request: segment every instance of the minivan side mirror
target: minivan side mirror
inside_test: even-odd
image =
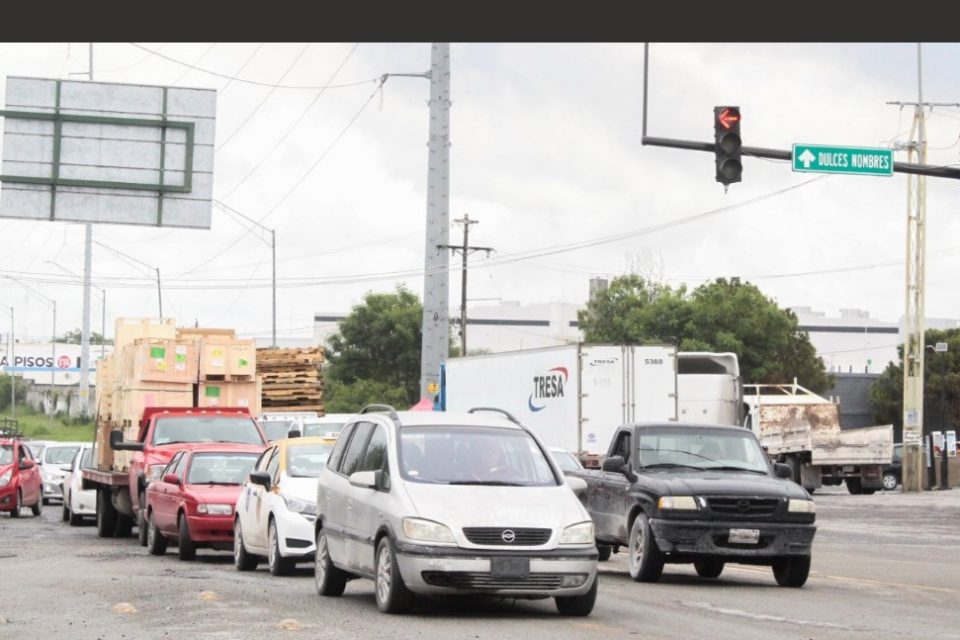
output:
[[[567,475],[569,476],[565,476],[565,481],[575,495],[580,496],[588,490],[588,484],[583,478]]]
[[[608,472],[625,474],[625,459],[621,456],[611,456],[603,460],[602,467],[601,467],[603,471]]]
[[[377,489],[379,484],[376,471],[359,471],[349,475],[349,483],[353,486],[364,488]]]
[[[792,479],[793,472],[792,467],[786,464],[780,463],[774,463],[774,467],[775,475],[779,478]]]
[[[269,473],[265,471],[252,471],[249,475],[249,479],[251,483],[262,486],[269,490],[272,484],[272,479]]]

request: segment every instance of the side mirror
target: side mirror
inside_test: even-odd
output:
[[[353,486],[364,488],[377,489],[379,484],[377,476],[377,472],[371,471],[361,471],[353,473],[349,477],[349,483]]]
[[[567,485],[568,485],[575,495],[579,496],[588,490],[588,483],[582,478],[571,476],[566,476],[565,479]]]
[[[20,463],[19,468],[22,470],[28,470],[36,467],[36,461],[29,459],[25,459]]]
[[[110,439],[109,443],[111,449],[116,450],[143,451],[144,447],[143,443],[139,442],[127,442],[123,440],[123,434],[122,430],[116,429],[110,431]]]
[[[272,479],[269,473],[265,471],[254,471],[249,473],[249,479],[251,483],[262,486],[266,489],[270,489],[272,485]]]
[[[774,469],[776,477],[781,478],[788,479],[792,479],[793,472],[792,467],[786,464],[780,463],[774,463]]]
[[[176,474],[168,473],[163,476],[162,481],[166,483],[180,486],[180,478]]]
[[[621,456],[612,456],[604,459],[601,469],[606,472],[618,473],[625,474],[625,459]]]
[[[72,465],[70,464],[64,464],[59,466],[60,470],[65,472],[72,473],[73,469]]]

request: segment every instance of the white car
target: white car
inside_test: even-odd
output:
[[[261,558],[266,556],[271,575],[290,575],[297,562],[312,561],[314,552],[314,525],[316,517],[316,478],[324,467],[336,441],[334,438],[310,437],[299,437],[280,440],[274,443],[262,454],[241,490],[235,509],[234,534],[234,559],[237,570],[246,571],[255,569]]]
[[[301,435],[305,437],[337,437],[346,422],[356,414],[339,413],[335,413],[313,418],[304,418],[302,422]]]
[[[63,488],[63,507],[62,520],[73,526],[79,526],[82,522],[84,516],[96,517],[96,489],[82,489],[82,477],[79,470],[93,468],[93,448],[91,444],[86,443],[80,446],[71,463],[61,467],[64,473]]]
[[[78,450],[85,443],[77,442],[52,442],[47,444],[38,460],[43,481],[42,490],[44,506],[54,499],[62,502],[63,498],[62,487],[65,473],[61,467],[71,463]]]

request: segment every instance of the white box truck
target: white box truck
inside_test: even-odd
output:
[[[614,345],[573,344],[562,346],[453,358],[444,363],[442,404],[446,410],[463,411],[479,406],[496,407],[508,411],[530,428],[549,446],[561,447],[575,453],[599,455],[605,454],[613,434],[620,425],[630,422],[677,421],[677,398],[676,347],[671,345],[618,346]]]

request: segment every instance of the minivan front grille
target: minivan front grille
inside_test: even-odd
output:
[[[781,501],[777,498],[714,497],[706,497],[708,505],[714,513],[727,516],[747,517],[770,516],[776,512]]]
[[[514,590],[553,590],[561,588],[564,576],[560,574],[532,574],[524,578],[494,578],[489,573],[473,572],[457,572],[425,571],[420,575],[428,585],[460,589],[485,590],[509,589]]]
[[[478,545],[501,546],[539,546],[547,543],[551,536],[553,530],[544,528],[516,528],[494,527],[467,527],[462,529],[468,541]]]

